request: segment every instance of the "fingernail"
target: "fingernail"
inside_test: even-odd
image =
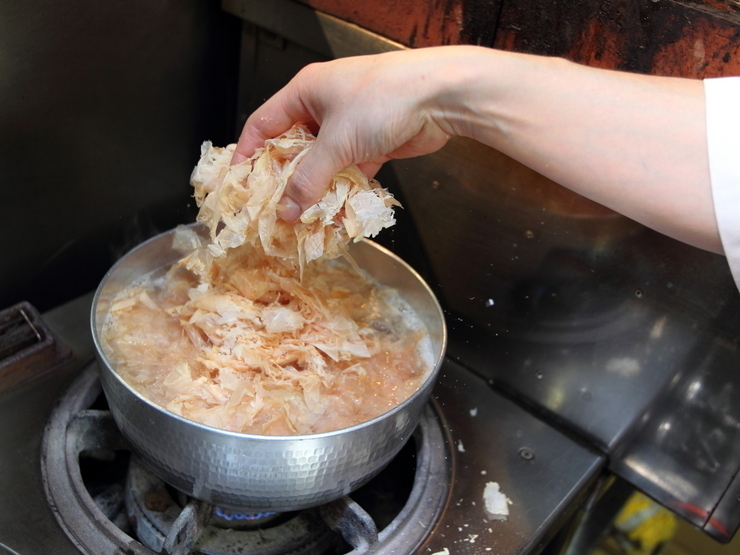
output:
[[[279,203],[279,207],[278,216],[285,221],[292,222],[297,221],[301,214],[301,209],[299,205],[289,197],[284,196]]]

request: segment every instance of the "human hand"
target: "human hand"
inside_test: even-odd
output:
[[[449,91],[447,79],[450,63],[454,64],[457,55],[454,46],[394,52],[379,55],[348,58],[307,66],[296,75],[287,86],[278,92],[249,117],[241,134],[231,164],[246,160],[268,139],[283,133],[296,123],[301,122],[318,131],[317,138],[310,152],[300,161],[288,182],[282,203],[285,207],[282,217],[289,221],[297,219],[304,210],[319,200],[334,174],[354,162],[369,177],[373,176],[384,162],[396,158],[406,158],[431,153],[445,145],[453,130],[446,118],[444,98]]]

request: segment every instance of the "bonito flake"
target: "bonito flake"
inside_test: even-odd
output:
[[[394,224],[393,206],[401,206],[390,193],[368,178],[353,164],[335,175],[322,198],[303,213],[298,222],[286,222],[279,217],[280,204],[288,179],[299,161],[311,148],[315,139],[305,126],[296,125],[286,133],[265,143],[250,159],[233,166],[229,165],[236,145],[215,148],[209,141],[203,144],[200,159],[191,177],[196,202],[200,208],[198,220],[207,225],[211,233],[209,256],[199,262],[207,267],[212,258],[222,257],[228,250],[246,243],[259,247],[269,256],[290,267],[297,265],[302,273],[308,263],[321,257],[334,258],[346,254],[349,241],[374,236],[381,230]]]
[[[305,128],[298,126],[267,144],[251,160],[229,168],[234,147],[216,148],[206,143],[192,179],[200,212],[198,219],[209,228],[208,238],[189,227],[177,228],[172,247],[184,254],[180,261],[128,287],[115,300],[105,328],[103,345],[107,355],[121,376],[144,396],[177,415],[218,428],[257,434],[284,435],[316,433],[350,426],[382,414],[414,394],[433,366],[431,340],[422,322],[394,289],[383,287],[353,265],[346,252],[350,241],[372,235],[393,223],[394,198],[352,166],[339,173],[320,202],[307,210],[299,222],[289,223],[278,218],[278,204],[290,173],[314,140]]]

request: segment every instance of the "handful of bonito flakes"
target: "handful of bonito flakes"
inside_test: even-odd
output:
[[[373,237],[382,229],[395,225],[393,206],[400,206],[397,200],[374,180],[370,180],[353,164],[335,175],[321,200],[306,210],[297,222],[286,222],[279,217],[280,205],[288,179],[303,156],[309,152],[315,138],[304,125],[296,125],[283,135],[267,141],[250,159],[234,166],[229,165],[236,145],[219,148],[209,142],[203,143],[200,160],[191,177],[199,210],[198,221],[207,225],[212,236],[206,257],[202,251],[191,269],[210,266],[211,257],[222,257],[227,250],[248,243],[261,248],[267,256],[272,257],[289,267],[297,267],[302,275],[308,262],[322,257],[335,258],[347,254],[348,242],[365,237]]]

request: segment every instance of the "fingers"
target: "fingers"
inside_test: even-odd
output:
[[[311,149],[296,166],[295,170],[288,180],[282,201],[283,209],[280,215],[285,221],[295,221],[303,211],[320,200],[334,175],[353,162],[350,156],[344,154],[344,150],[329,142],[333,141],[323,140],[320,134]]]
[[[252,115],[247,121],[241,133],[230,163],[232,165],[240,163],[250,158],[259,147],[263,145],[265,140],[273,137],[262,127],[261,129],[252,119]],[[287,130],[287,128],[277,132],[279,134]]]
[[[382,166],[384,162],[376,161],[370,161],[357,164],[358,167],[368,179],[373,179]],[[385,157],[386,161],[391,158]]]
[[[296,87],[289,83],[286,87],[278,92],[253,113],[247,120],[239,138],[236,148],[231,161],[231,165],[245,161],[253,155],[256,149],[262,146],[267,139],[273,138],[287,131],[297,122],[305,122],[313,125],[313,117],[294,90]]]
[[[437,87],[427,77],[439,73],[425,66],[413,71],[419,64],[417,57],[422,56],[422,62],[432,54],[412,52],[339,60],[306,66],[283,88],[252,114],[246,122],[232,158],[232,165],[246,160],[267,140],[286,132],[296,123],[306,123],[315,133],[321,128],[311,148],[298,163],[286,186],[280,216],[287,221],[296,221],[302,212],[320,200],[336,173],[354,162],[371,179],[385,162],[392,158],[403,158],[430,153],[442,147],[450,137],[431,116],[437,112],[429,108]],[[410,79],[409,73],[416,75],[416,79]],[[382,56],[385,63],[379,65]]]

